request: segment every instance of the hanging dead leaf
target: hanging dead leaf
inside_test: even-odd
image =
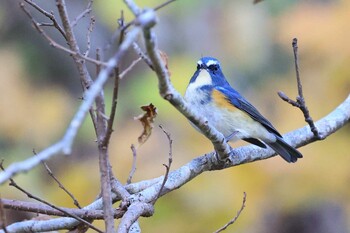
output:
[[[146,112],[145,113],[133,118],[135,119],[133,120],[138,120],[142,123],[143,129],[143,130],[142,134],[138,137],[138,141],[139,145],[140,146],[146,142],[150,136],[152,132],[154,120],[157,115],[157,109],[152,103],[150,104],[145,106],[141,106],[141,109]]]
[[[168,57],[166,53],[160,50],[158,50],[158,52],[160,56],[160,57],[165,64],[165,66],[168,72],[168,75],[171,76],[171,73],[168,66]]]

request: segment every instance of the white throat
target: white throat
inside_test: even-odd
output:
[[[199,88],[203,86],[210,85],[211,87],[212,83],[212,79],[207,71],[203,69],[204,70],[201,70],[196,79],[194,82],[190,83],[187,89],[187,90],[189,89],[193,90]]]

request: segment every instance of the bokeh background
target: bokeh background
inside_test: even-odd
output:
[[[302,114],[279,99],[276,93],[281,90],[292,98],[297,94],[291,41],[296,36],[299,40],[300,65],[305,97],[313,118],[317,120],[325,116],[348,96],[350,89],[350,2],[345,0],[316,0],[304,1],[282,0],[267,0],[254,6],[251,1],[222,1],[197,0],[193,1],[177,1],[158,12],[159,23],[156,27],[160,49],[167,53],[174,86],[183,93],[200,57],[208,55],[220,58],[224,72],[232,85],[249,99],[283,133],[305,125]],[[350,208],[350,164],[349,143],[350,129],[348,125],[324,141],[311,144],[299,149],[305,157],[295,164],[288,164],[278,157],[220,171],[205,173],[179,189],[163,197],[157,202],[154,217],[139,220],[144,232],[213,232],[234,217],[242,202],[243,192],[247,193],[246,207],[238,220],[227,232],[349,232]],[[63,134],[79,105],[82,94],[77,73],[70,57],[63,52],[54,49],[31,27],[31,23],[18,6],[18,1],[0,1],[0,156],[5,165],[33,156],[33,149],[39,151],[57,141]],[[172,169],[176,169],[193,158],[212,150],[211,143],[191,127],[183,116],[158,95],[157,78],[141,61],[121,82],[115,128],[111,143],[110,155],[114,173],[121,181],[125,182],[131,167],[132,156],[130,145],[136,142],[142,130],[141,124],[133,119],[141,113],[140,106],[153,103],[158,110],[154,131],[148,142],[138,149],[137,170],[133,180],[138,181],[163,175],[168,152],[167,139],[157,125],[162,124],[171,134],[174,148]],[[99,174],[97,149],[91,120],[87,118],[74,144],[74,150],[71,156],[54,158],[47,163],[59,179],[75,196],[83,206],[92,202],[99,192]],[[121,0],[95,1],[92,14],[97,19],[96,28],[92,34],[92,55],[95,48],[107,44],[116,28],[120,13],[123,9],[127,21],[133,18]],[[59,206],[73,207],[72,201],[63,193],[46,173],[43,167],[39,166],[30,172],[16,176],[16,182],[29,191]],[[4,184],[0,189],[2,198],[26,200],[26,196]],[[87,16],[75,29],[82,51],[86,46]],[[86,7],[87,1],[67,1],[72,19]],[[31,217],[23,213],[8,211],[8,223]],[[54,1],[38,0],[37,4],[55,12]],[[163,1],[150,0],[136,2],[143,6],[154,7]],[[122,65],[126,67],[137,55],[131,50]],[[49,28],[48,33],[61,43],[65,44],[55,31]],[[106,85],[106,101],[110,101],[112,86]],[[38,20],[46,20],[28,7]],[[106,59],[112,50],[104,52]],[[94,223],[102,228],[102,221]],[[233,146],[245,145],[239,142]]]

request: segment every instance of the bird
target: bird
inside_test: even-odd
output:
[[[227,141],[233,141],[242,140],[265,149],[269,146],[287,162],[292,163],[303,157],[301,153],[285,141],[282,136],[272,124],[246,99],[228,83],[222,71],[220,63],[216,58],[210,57],[202,57],[197,63],[197,68],[189,82],[184,97],[185,100],[191,109],[198,115],[205,117],[207,122],[224,136]],[[197,130],[199,129],[191,123]]]

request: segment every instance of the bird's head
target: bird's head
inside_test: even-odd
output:
[[[222,72],[220,63],[216,58],[210,57],[202,57],[197,63],[197,69],[191,79],[189,85],[196,88],[201,88],[226,85],[228,83],[227,82]]]

